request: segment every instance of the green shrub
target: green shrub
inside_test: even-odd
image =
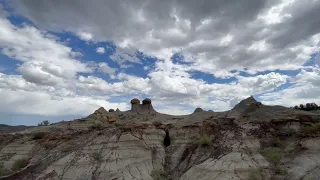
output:
[[[276,137],[273,142],[274,146],[279,147],[281,147],[283,144],[280,138],[278,137]]]
[[[33,134],[33,138],[34,140],[41,139],[47,134],[44,132],[37,132]]]
[[[152,170],[151,172],[151,176],[153,179],[154,180],[167,180],[168,178],[168,176],[166,172],[162,170]]]
[[[271,148],[266,148],[262,150],[262,155],[271,163],[275,165],[280,162],[281,158],[281,156],[280,152],[278,148],[273,148],[269,147]]]
[[[17,160],[13,163],[11,170],[12,169],[14,171],[18,171],[22,169],[27,166],[29,162],[28,161],[27,159],[19,159]]]
[[[3,164],[0,164],[0,177],[3,176],[5,176],[11,174],[11,171],[3,166]]]
[[[212,139],[210,137],[206,136],[200,136],[202,137],[198,137],[197,142],[199,145],[204,146],[210,146],[212,143]]]
[[[248,180],[257,180],[261,179],[261,170],[259,169],[251,169],[249,173],[249,175]]]
[[[302,128],[302,132],[305,133],[312,134],[316,133],[320,133],[320,123],[318,123],[310,126],[306,126]]]

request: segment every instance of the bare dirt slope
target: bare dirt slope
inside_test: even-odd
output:
[[[125,112],[114,110],[109,112],[102,108],[85,118],[67,122],[62,122],[48,126],[35,127],[14,133],[8,133],[0,135],[0,172],[3,179],[15,179],[42,180],[47,179],[54,180],[58,179],[71,180],[99,179],[112,180],[197,180],[253,180],[257,179],[270,180],[284,179],[291,180],[315,180],[320,179],[320,118],[318,114],[276,106],[267,106],[259,103],[251,97],[242,101],[232,110],[225,112],[204,111],[198,108],[193,114],[182,116],[172,116],[158,113],[152,108],[151,99],[145,99],[141,105],[139,100],[135,99],[131,100],[132,110]]]

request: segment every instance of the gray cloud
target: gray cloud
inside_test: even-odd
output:
[[[39,26],[50,30],[59,31],[67,30],[76,34],[83,33],[93,34],[94,41],[102,41],[111,40],[118,46],[119,50],[129,48],[130,52],[119,51],[111,58],[123,65],[127,61],[134,63],[140,63],[135,54],[135,50],[139,50],[148,55],[168,59],[174,52],[181,51],[188,53],[193,57],[192,64],[194,69],[213,74],[218,75],[217,71],[241,70],[248,68],[254,71],[259,71],[281,69],[298,69],[309,57],[316,50],[311,48],[317,45],[320,40],[320,19],[316,17],[320,9],[320,2],[311,0],[290,2],[288,1],[262,0],[253,1],[247,0],[236,1],[228,0],[202,0],[198,1],[188,0],[170,0],[158,1],[154,0],[144,1],[106,1],[98,0],[93,3],[84,0],[74,1],[42,1],[38,0],[30,1],[15,0],[10,4],[19,13],[26,16]],[[220,43],[227,35],[231,35],[231,40],[224,45]],[[201,64],[206,64],[206,68],[201,67]]]

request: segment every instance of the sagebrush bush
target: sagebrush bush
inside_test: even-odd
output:
[[[261,170],[259,169],[250,169],[249,173],[248,180],[257,180],[261,179]]]
[[[200,136],[202,137],[198,137],[197,142],[199,145],[204,146],[208,146],[212,144],[212,139],[210,137],[206,136]]]
[[[320,123],[318,123],[310,126],[306,126],[302,128],[302,132],[305,133],[310,133],[308,134],[312,133],[310,134],[319,133],[320,133]]]
[[[269,147],[271,148],[266,148],[262,150],[262,154],[268,161],[274,165],[278,164],[280,162],[281,158],[280,150],[277,148],[273,148]]]
[[[14,162],[11,169],[14,171],[18,171],[22,169],[27,166],[29,162],[28,163],[28,159],[22,158],[24,159],[19,159]]]
[[[33,134],[33,139],[38,140],[36,139],[41,139],[47,134],[44,132],[37,132]]]
[[[165,171],[161,170],[152,170],[151,172],[151,176],[153,179],[154,180],[167,180],[168,178],[167,173]]]

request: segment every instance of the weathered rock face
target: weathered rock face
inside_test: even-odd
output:
[[[144,113],[122,112],[116,123],[103,123],[98,126],[92,121],[96,116],[84,119],[60,123],[44,127],[37,127],[31,128],[18,134],[0,134],[0,164],[4,164],[5,168],[10,169],[16,160],[24,158],[28,159],[28,167],[0,179],[38,180],[51,179],[77,180],[84,179],[127,180],[137,179],[144,180],[151,180],[161,176],[163,180],[169,179],[176,180],[223,180],[227,179],[240,180],[248,179],[273,180],[315,180],[320,179],[320,133],[317,129],[320,125],[320,115],[316,114],[277,106],[262,106],[247,113],[246,116],[229,117],[229,112],[200,112],[191,114],[187,116],[173,116],[157,113],[152,114]],[[46,134],[38,139],[34,139],[34,133],[42,130]],[[115,111],[107,115],[118,115]],[[80,125],[87,128],[79,129]]]

